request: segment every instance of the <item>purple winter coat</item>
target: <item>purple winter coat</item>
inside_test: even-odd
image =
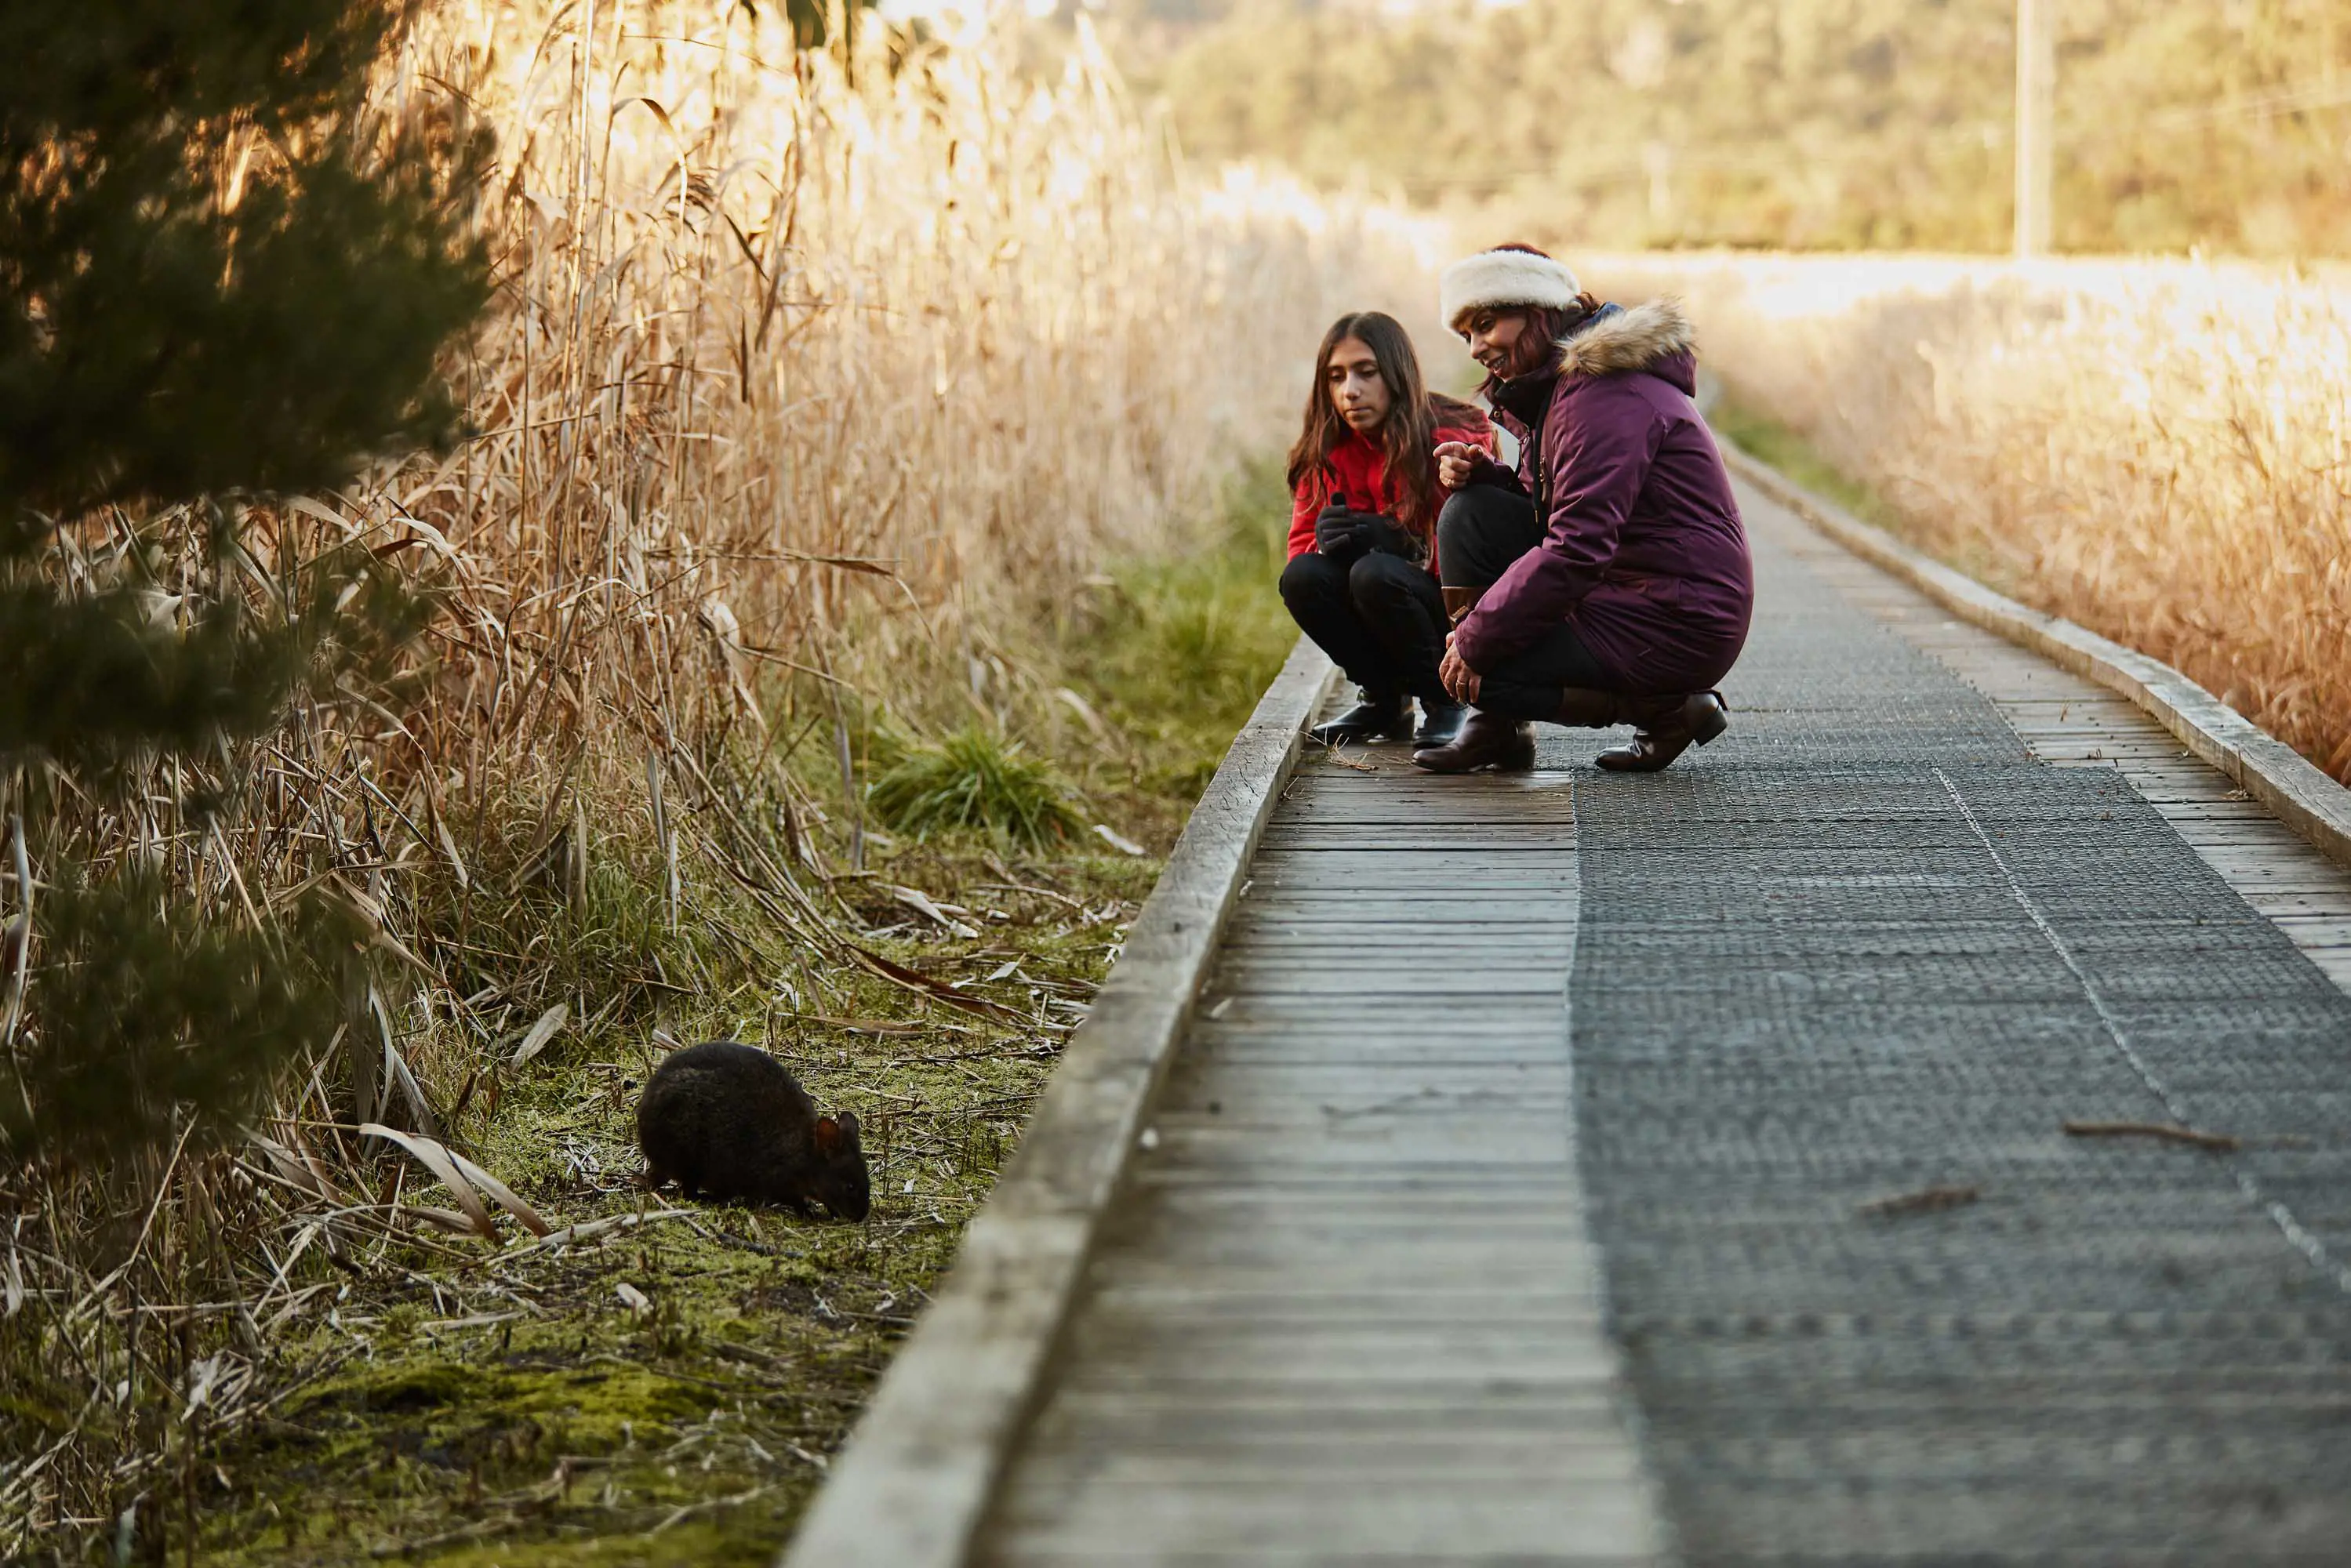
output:
[[[1632,695],[1675,694],[1709,690],[1729,671],[1745,643],[1753,601],[1752,568],[1729,480],[1709,430],[1690,399],[1695,388],[1694,335],[1677,301],[1663,299],[1607,313],[1561,344],[1561,370],[1541,422],[1539,468],[1525,423],[1502,408],[1496,417],[1520,442],[1519,476],[1489,460],[1478,478],[1522,486],[1547,513],[1547,538],[1512,563],[1453,632],[1454,647],[1471,670],[1489,674],[1564,622]]]

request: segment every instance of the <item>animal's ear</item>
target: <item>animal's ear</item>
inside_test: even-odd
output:
[[[838,1118],[838,1125],[841,1134],[852,1148],[859,1146],[861,1136],[861,1125],[854,1112],[842,1112]]]
[[[833,1153],[839,1145],[841,1134],[841,1125],[831,1117],[821,1117],[817,1120],[814,1129],[814,1142],[818,1152],[828,1155]]]

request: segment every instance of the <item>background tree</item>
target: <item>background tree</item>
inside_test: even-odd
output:
[[[1186,152],[1204,161],[1259,156],[1332,186],[1357,177],[1466,218],[1476,233],[1615,248],[1673,245],[2006,251],[2011,236],[2015,0],[1526,0],[1522,5],[1289,3],[1218,5],[1208,0],[1110,0],[1136,85],[1165,94]],[[2057,11],[2056,245],[2078,252],[2217,250],[2280,257],[2351,254],[2351,191],[2339,175],[2351,129],[2351,16],[2340,0],[2069,0]]]
[[[421,99],[401,114],[371,106],[370,73],[412,16],[414,0],[14,0],[0,10],[0,781],[8,812],[11,910],[0,1026],[0,1138],[19,1159],[89,1164],[235,1126],[289,1053],[325,1043],[342,1009],[359,921],[317,898],[271,912],[221,886],[223,918],[162,876],[166,843],[198,846],[239,791],[234,739],[268,729],[304,684],[329,692],[381,668],[419,625],[423,608],[363,549],[247,549],[248,509],[346,481],[370,457],[454,438],[457,407],[435,371],[439,354],[488,299],[488,263],[469,213],[488,155],[487,140]],[[147,862],[50,864],[43,828],[67,799],[156,821]]]

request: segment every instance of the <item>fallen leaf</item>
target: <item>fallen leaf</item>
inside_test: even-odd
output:
[[[367,1123],[358,1129],[362,1136],[376,1136],[396,1144],[422,1161],[448,1189],[476,1232],[486,1239],[496,1240],[496,1231],[486,1207],[444,1146],[433,1139],[409,1134],[379,1124]]]
[[[559,1029],[568,1016],[568,1004],[559,1002],[541,1015],[526,1034],[511,1060],[513,1065],[519,1066],[528,1061],[542,1051]]]
[[[1092,827],[1092,831],[1115,850],[1126,855],[1139,857],[1146,853],[1143,846],[1125,837],[1105,824],[1096,823]]]
[[[449,1156],[471,1182],[496,1200],[517,1221],[538,1237],[547,1237],[550,1232],[550,1228],[533,1207],[485,1169],[455,1150],[448,1150]]]
[[[919,890],[912,887],[890,884],[888,889],[897,901],[916,911],[956,935],[967,939],[976,939],[980,934],[977,929],[953,918],[935,901]]]

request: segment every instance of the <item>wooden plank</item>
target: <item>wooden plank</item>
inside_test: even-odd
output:
[[[1311,852],[1270,848],[1251,871],[1252,885],[1277,887],[1308,879],[1372,885],[1374,879],[1407,889],[1489,890],[1508,887],[1573,890],[1575,878],[1564,854],[1513,855],[1503,861],[1474,859],[1444,850],[1355,847]]]
[[[1410,1186],[1390,1178],[1378,1210],[1360,1215],[1335,1208],[1328,1200],[1349,1187],[1334,1172],[1310,1183],[1197,1183],[1137,1184],[1135,1213],[1122,1218],[1118,1234],[1133,1255],[1093,1281],[1094,1301],[1147,1300],[1179,1316],[1186,1302],[1245,1300],[1299,1303],[1270,1313],[1320,1322],[1403,1307],[1414,1316],[1439,1312],[1437,1301],[1509,1305],[1548,1321],[1556,1316],[1559,1291],[1582,1291],[1591,1278],[1589,1260],[1562,1243],[1586,1218],[1582,1204],[1495,1202],[1481,1176]],[[1361,1277],[1383,1281],[1377,1290],[1364,1287],[1333,1282]],[[1530,1281],[1549,1287],[1529,1297]]]
[[[1093,1281],[1093,1301],[1144,1301],[1179,1320],[1196,1303],[1215,1300],[1294,1303],[1261,1315],[1330,1322],[1368,1314],[1447,1315],[1431,1303],[1480,1301],[1489,1312],[1507,1306],[1533,1320],[1554,1321],[1561,1293],[1583,1291],[1592,1277],[1590,1260],[1566,1244],[1586,1218],[1580,1203],[1469,1204],[1492,1196],[1482,1176],[1460,1174],[1419,1187],[1386,1181],[1388,1197],[1374,1216],[1334,1213],[1324,1200],[1348,1186],[1336,1171],[1311,1183],[1198,1183],[1138,1184],[1136,1213],[1122,1217],[1118,1236],[1129,1255]],[[1289,1203],[1228,1202],[1244,1193],[1257,1199],[1286,1196]]]
[[[2183,839],[2200,849],[2256,850],[2282,860],[2300,858],[2306,862],[2309,848],[2273,820],[2250,821],[2165,815]]]
[[[1503,1480],[1532,1491],[1558,1482],[1623,1482],[1631,1478],[1633,1462],[1619,1444],[1573,1430],[1531,1435],[1518,1431],[1457,1438],[1440,1446],[1424,1439],[1347,1439],[1342,1424],[1333,1420],[1324,1431],[1271,1436],[1219,1426],[1179,1443],[1167,1434],[1137,1432],[1132,1439],[1089,1448],[1071,1458],[1085,1462],[1084,1484],[1091,1488],[1159,1486],[1206,1491],[1279,1481],[1303,1490],[1345,1482],[1425,1484],[1432,1480],[1465,1485]],[[1040,1455],[1054,1452],[1048,1437],[1037,1446]]]
[[[1312,1401],[1301,1400],[1296,1389],[1275,1389],[1238,1381],[1220,1387],[1194,1383],[1179,1392],[1108,1382],[1097,1387],[1072,1388],[1061,1396],[1055,1416],[1112,1436],[1134,1432],[1146,1441],[1155,1434],[1176,1445],[1197,1441],[1200,1434],[1239,1444],[1258,1434],[1276,1442],[1296,1436],[1359,1448],[1400,1444],[1427,1449],[1445,1440],[1494,1443],[1553,1435],[1587,1442],[1614,1416],[1613,1394],[1604,1386],[1547,1388],[1499,1385],[1389,1385],[1318,1389]]]
[[[1274,955],[1252,963],[1245,955],[1227,958],[1223,971],[1237,988],[1245,988],[1254,998],[1326,998],[1346,1002],[1404,998],[1420,1000],[1446,999],[1459,1009],[1473,1012],[1494,1001],[1521,997],[1557,997],[1564,991],[1566,975],[1536,959],[1534,967],[1507,961],[1420,967],[1374,955],[1349,964],[1301,965],[1288,956]]]
[[[1268,1303],[1279,1302],[1300,1323],[1361,1322],[1372,1316],[1374,1304],[1392,1301],[1426,1318],[1441,1299],[1456,1329],[1513,1311],[1522,1322],[1557,1324],[1582,1321],[1593,1303],[1593,1271],[1552,1245],[1559,1236],[1579,1230],[1585,1218],[1577,1211],[1543,1212],[1535,1222],[1518,1224],[1510,1246],[1468,1238],[1447,1248],[1385,1249],[1384,1233],[1358,1229],[1341,1238],[1290,1237],[1284,1245],[1303,1249],[1305,1258],[1294,1265],[1271,1241],[1250,1249],[1165,1245],[1180,1227],[1155,1228],[1149,1235],[1155,1253],[1097,1286],[1088,1303],[1133,1324],[1145,1315],[1169,1322],[1207,1322],[1230,1315],[1266,1314]],[[1213,1310],[1197,1281],[1206,1274],[1220,1281],[1217,1299],[1229,1304]],[[1424,1218],[1420,1212],[1406,1207],[1391,1218],[1391,1228]],[[1173,1186],[1154,1190],[1155,1197],[1182,1197],[1194,1188]],[[1063,1382],[1090,1375],[1085,1364],[1072,1363]],[[1104,1370],[1123,1364],[1113,1353],[1091,1364]],[[1475,1288],[1447,1288],[1456,1280],[1475,1280]]]
[[[1419,823],[1406,824],[1414,851],[1461,855],[1486,852],[1559,853],[1573,852],[1573,842],[1557,828],[1538,824],[1467,823]],[[1286,828],[1269,834],[1266,845],[1268,852],[1365,849],[1395,831],[1395,824],[1320,821]]]
[[[1304,1023],[1274,1030],[1249,1030],[1202,1046],[1226,1063],[1291,1063],[1313,1061],[1347,1066],[1413,1065],[1536,1066],[1555,1061],[1560,1047],[1555,1031],[1538,1035],[1530,1029],[1511,1027],[1510,1032],[1465,1040],[1431,1030],[1405,1040],[1384,1039],[1376,1024],[1313,1028]]]
[[[1206,1137],[1226,1133],[1239,1140],[1278,1138],[1285,1157],[1311,1152],[1316,1139],[1360,1131],[1387,1136],[1397,1125],[1409,1125],[1418,1135],[1458,1136],[1453,1118],[1478,1118],[1499,1135],[1521,1130],[1538,1134],[1555,1130],[1568,1105],[1563,1085],[1546,1092],[1531,1086],[1452,1091],[1392,1078],[1384,1082],[1352,1066],[1343,1072],[1345,1084],[1278,1097],[1243,1098],[1241,1091],[1218,1089],[1214,1112],[1206,1105],[1159,1108],[1153,1124],[1164,1140],[1186,1134]]]
[[[1477,1542],[1477,1558],[1491,1562],[1515,1556],[1549,1564],[1620,1563],[1645,1560],[1661,1548],[1656,1527],[1635,1487],[1614,1478],[1604,1481],[1564,1482],[1531,1492],[1517,1479],[1404,1487],[1375,1480],[1332,1483],[1310,1498],[1281,1479],[1205,1489],[1145,1485],[1056,1488],[1037,1499],[1038,1514],[1011,1514],[998,1561],[1031,1561],[1024,1528],[1033,1517],[1050,1531],[1041,1544],[1091,1562],[1162,1561],[1155,1553],[1134,1553],[1135,1542],[1182,1536],[1197,1552],[1229,1552],[1253,1562],[1284,1561],[1291,1552],[1311,1551],[1339,1561],[1426,1563],[1460,1552],[1465,1540]]]
[[[1404,1168],[1457,1175],[1483,1172],[1499,1186],[1514,1179],[1573,1180],[1571,1141],[1564,1128],[1529,1121],[1501,1125],[1484,1116],[1423,1117],[1340,1121],[1320,1127],[1301,1124],[1277,1138],[1260,1131],[1171,1124],[1160,1131],[1162,1145],[1193,1175],[1225,1181],[1243,1179],[1276,1180],[1302,1170],[1371,1172]]]
[[[1533,921],[1485,924],[1463,931],[1430,926],[1425,918],[1417,926],[1375,927],[1344,915],[1316,916],[1299,915],[1277,918],[1238,918],[1228,946],[1245,956],[1274,956],[1303,963],[1367,952],[1391,964],[1401,957],[1423,967],[1489,954],[1507,954],[1514,962],[1570,951],[1565,936],[1557,925]]]
[[[1293,888],[1280,883],[1252,887],[1240,906],[1241,912],[1272,916],[1359,920],[1385,915],[1395,919],[1457,922],[1485,913],[1484,925],[1573,923],[1573,912],[1559,886],[1514,889],[1474,888],[1443,889],[1411,888],[1401,900],[1388,890],[1357,886],[1342,878],[1313,888]]]
[[[1062,1471],[1061,1487],[1109,1490],[1157,1486],[1186,1494],[1286,1483],[1310,1502],[1327,1488],[1355,1482],[1382,1482],[1412,1490],[1509,1482],[1525,1495],[1541,1496],[1549,1484],[1608,1483],[1623,1486],[1635,1478],[1623,1448],[1594,1428],[1608,1416],[1604,1409],[1584,1425],[1562,1420],[1510,1424],[1437,1407],[1422,1418],[1431,1429],[1417,1443],[1351,1428],[1343,1412],[1308,1420],[1321,1406],[1310,1402],[1302,1409],[1277,1405],[1259,1426],[1245,1409],[1200,1416],[1187,1409],[1175,1427],[1157,1428],[1115,1419],[1115,1441],[1091,1451],[1051,1432],[1040,1435],[1040,1459]]]

